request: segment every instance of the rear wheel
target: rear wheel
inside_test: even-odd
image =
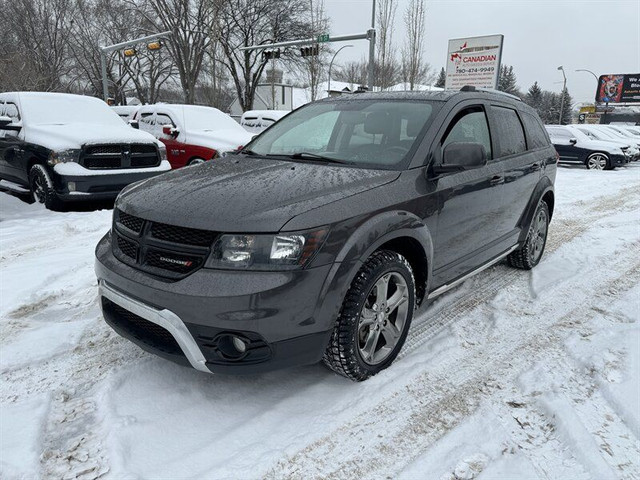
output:
[[[397,356],[405,341],[415,308],[415,281],[410,265],[404,257],[392,251],[382,250],[373,254],[365,263],[354,280],[346,296],[329,344],[323,358],[324,363],[335,372],[354,381],[362,381],[388,367]]]
[[[55,192],[50,176],[45,167],[39,164],[34,164],[29,171],[29,180],[30,190],[34,201],[45,205],[46,208],[52,210],[58,210],[62,205],[62,203]]]
[[[529,270],[536,266],[542,257],[545,248],[548,231],[549,219],[549,210],[546,202],[541,201],[538,206],[530,226],[528,234],[523,246],[511,253],[508,257],[508,262],[511,266],[522,269]]]
[[[587,158],[586,163],[587,168],[593,170],[601,170],[610,168],[610,165],[608,156],[602,153],[593,153]]]

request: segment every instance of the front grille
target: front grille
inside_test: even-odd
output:
[[[213,232],[191,228],[181,227],[159,223],[153,223],[151,230],[151,235],[155,238],[171,242],[200,246],[210,246],[215,238],[216,234]]]
[[[117,243],[118,247],[123,254],[132,259],[135,260],[137,259],[137,255],[138,249],[135,243],[127,240],[121,236],[117,235]]]
[[[110,144],[108,145],[94,145],[86,147],[81,156],[80,162],[85,168],[92,169],[116,169],[139,168],[146,168],[160,165],[160,158],[155,146],[151,145],[139,144],[127,145],[129,144]]]
[[[173,280],[183,278],[203,266],[218,233],[209,231],[164,224],[145,220],[117,209],[114,215],[114,231],[113,250],[115,257],[133,267],[147,272],[151,274]]]
[[[153,348],[162,352],[174,355],[183,355],[181,348],[175,339],[166,329],[135,314],[129,311],[106,298],[102,296],[102,307],[106,318],[116,330],[120,330],[124,333]]]
[[[144,223],[143,219],[128,214],[118,209],[117,214],[117,222],[122,225],[126,228],[136,233],[140,233],[141,230]]]

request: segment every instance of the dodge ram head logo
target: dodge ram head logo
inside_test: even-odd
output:
[[[159,260],[163,262],[181,266],[188,267],[192,266],[193,262],[192,261],[176,259],[162,256],[161,257],[160,255]]]

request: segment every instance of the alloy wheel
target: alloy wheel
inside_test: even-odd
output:
[[[529,249],[532,263],[537,263],[543,252],[546,241],[547,231],[548,229],[547,214],[544,209],[540,209],[538,212],[534,222],[533,227],[530,233],[529,244]]]
[[[43,181],[40,175],[35,175],[32,181],[32,190],[36,200],[40,203],[45,203],[45,192],[44,188]]]
[[[601,170],[605,169],[607,165],[607,159],[604,155],[600,154],[594,154],[589,157],[587,165],[588,169],[592,169]]]
[[[394,272],[387,272],[378,279],[370,291],[361,312],[357,332],[358,350],[363,361],[370,365],[376,365],[381,363],[391,354],[398,343],[404,330],[408,315],[408,289],[406,281],[400,273]]]

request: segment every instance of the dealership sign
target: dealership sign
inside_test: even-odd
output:
[[[596,93],[596,102],[601,103],[640,103],[640,74],[610,74],[608,75],[600,75],[598,83],[598,89]]]
[[[503,40],[503,34],[450,40],[448,46],[445,89],[457,90],[466,85],[470,85],[481,88],[497,88],[501,59]]]

